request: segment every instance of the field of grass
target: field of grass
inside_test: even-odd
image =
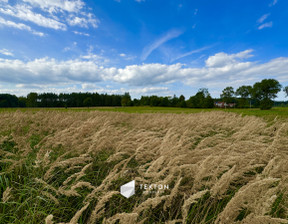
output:
[[[28,111],[34,111],[34,112],[46,110],[69,111],[104,111],[115,112],[138,113],[174,113],[179,114],[183,113],[187,114],[194,113],[206,112],[217,111],[231,112],[240,114],[243,116],[247,115],[252,116],[262,117],[268,120],[272,120],[276,118],[276,117],[280,119],[284,119],[288,118],[288,107],[275,107],[270,110],[261,110],[257,108],[253,109],[248,108],[242,109],[237,108],[227,109],[218,108],[208,109],[183,108],[167,107],[155,107],[143,106],[141,107],[102,107],[80,108],[67,108],[69,109],[61,108],[0,108],[0,112],[14,112],[18,110],[23,112]]]
[[[275,108],[270,111],[229,109],[225,110],[216,109],[204,110],[173,108],[127,107],[123,108],[107,108],[37,109],[2,109],[0,115],[0,223],[36,224],[41,223],[92,223],[215,223],[288,223],[288,125],[286,108]],[[136,194],[127,199],[120,194],[120,186],[132,180],[136,180]],[[165,191],[144,191],[140,189],[140,184],[170,185]]]
[[[127,112],[130,113],[189,113],[195,113],[204,112],[217,111],[232,112],[236,113],[241,114],[244,116],[249,115],[267,118],[268,119],[274,119],[275,117],[282,118],[288,118],[288,107],[275,107],[270,110],[250,109],[249,108],[245,109],[237,109],[239,108],[227,109],[216,108],[210,109],[201,109],[189,108],[157,107],[126,107],[112,108],[106,107],[108,108],[93,108],[93,109],[101,111]]]

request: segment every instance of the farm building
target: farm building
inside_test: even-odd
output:
[[[232,108],[236,106],[236,103],[231,103],[219,102],[215,102],[214,106],[215,104],[215,107],[224,108],[228,108],[226,107],[231,108]]]

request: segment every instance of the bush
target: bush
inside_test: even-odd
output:
[[[269,99],[262,99],[264,100],[260,101],[260,109],[263,110],[268,110],[272,108],[273,106],[273,101]]]

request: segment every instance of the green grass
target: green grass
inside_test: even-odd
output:
[[[247,108],[243,109],[236,108],[228,109],[215,108],[209,109],[183,108],[169,107],[157,107],[142,106],[138,107],[96,107],[84,108],[86,107],[80,108],[67,108],[69,109],[61,108],[0,108],[0,112],[12,112],[19,111],[23,112],[30,111],[34,112],[43,111],[60,111],[64,112],[73,111],[77,112],[88,111],[106,111],[115,112],[138,113],[174,113],[178,114],[182,113],[189,114],[203,112],[215,111],[219,111],[232,112],[240,114],[244,116],[249,115],[260,117],[262,117],[268,120],[272,120],[276,117],[281,118],[279,119],[284,119],[288,118],[288,107],[275,107],[270,110],[261,110],[257,108],[253,108],[251,109]]]
[[[287,215],[285,209],[286,205],[284,197],[284,193],[282,192],[280,193],[279,193],[276,199],[273,204],[271,209],[270,214],[272,217],[286,219],[287,217]]]
[[[235,221],[241,221],[250,214],[250,211],[246,208],[242,208],[242,210],[240,210],[239,214],[236,218]]]
[[[210,192],[208,192],[200,198],[197,203],[193,203],[190,207],[186,222],[187,224],[190,223],[214,223],[218,215],[219,214],[220,214],[231,199],[234,196],[235,192],[231,192],[231,193],[221,198],[213,198],[210,194]]]
[[[147,106],[149,107],[107,107],[91,108],[87,109],[83,108],[72,108],[67,110],[69,111],[73,110],[80,111],[86,110],[109,111],[116,112],[139,113],[174,113],[178,114],[183,113],[187,114],[203,112],[216,111],[232,112],[236,113],[241,114],[244,116],[246,115],[250,115],[272,119],[273,117],[273,119],[277,116],[280,118],[288,118],[288,107],[275,107],[270,110],[261,110],[257,108],[249,109],[250,108],[244,109],[237,109],[239,108],[228,109],[214,108],[208,109],[186,108],[164,107],[151,107]]]
[[[25,161],[10,172],[2,173],[8,170],[10,164],[0,164],[0,187],[0,223],[32,224],[37,223],[43,223],[43,220],[50,214],[54,214],[54,220],[57,223],[61,221],[69,222],[75,213],[84,206],[83,200],[90,191],[84,188],[78,190],[79,196],[69,196],[61,195],[56,196],[53,192],[49,191],[41,184],[36,182],[34,178],[42,179],[46,170],[41,167],[35,168],[34,164],[36,157],[37,149],[36,145],[40,142],[42,136],[36,135],[32,135],[29,140],[31,146],[33,150],[26,156]],[[95,186],[100,185],[105,177],[117,162],[111,163],[106,161],[113,152],[105,150],[100,152],[94,156],[93,164],[92,168],[86,171],[88,173],[80,181],[90,181]],[[58,186],[68,177],[76,171],[72,169],[71,173],[64,173],[65,169],[56,169],[57,174],[53,176],[58,178],[48,181],[53,186]],[[11,137],[9,140],[3,142],[0,146],[1,150],[15,153],[17,157],[19,152],[16,144]],[[79,220],[79,223],[86,223],[92,211],[96,204],[97,199],[93,199],[89,207],[86,212],[84,212]],[[8,187],[12,187],[12,197],[10,201],[5,203],[1,200],[3,193]],[[56,204],[41,192],[48,192],[54,195],[59,200],[59,204]],[[59,149],[56,157],[60,156],[64,151]]]

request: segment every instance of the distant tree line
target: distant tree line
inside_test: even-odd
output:
[[[172,97],[159,97],[154,95],[152,96],[142,96],[139,100],[135,99],[131,102],[130,106],[153,106],[172,107],[193,108],[210,108],[214,107],[214,101],[210,95],[208,91],[208,89],[200,89],[196,95],[191,97],[187,100],[185,100],[185,98],[182,94],[179,98],[175,95]]]
[[[62,93],[58,94],[52,93],[43,93],[39,94],[34,92],[29,93],[26,97],[18,97],[14,95],[6,94],[0,94],[0,107],[71,107],[88,107],[111,106],[152,106],[171,107],[194,108],[212,108],[215,106],[215,102],[220,101],[224,102],[226,104],[232,104],[239,108],[247,108],[251,107],[263,109],[270,109],[273,105],[282,106],[287,105],[287,102],[274,102],[273,100],[281,90],[282,87],[278,81],[274,79],[265,79],[260,82],[256,82],[253,86],[248,86],[244,85],[239,87],[236,91],[230,86],[225,88],[218,99],[213,99],[210,94],[207,88],[202,88],[193,96],[186,100],[182,94],[179,98],[175,95],[172,97],[163,97],[154,95],[150,96],[143,96],[139,99],[131,99],[129,92],[122,95],[112,94],[113,95],[94,93]],[[288,97],[288,86],[283,89]]]

